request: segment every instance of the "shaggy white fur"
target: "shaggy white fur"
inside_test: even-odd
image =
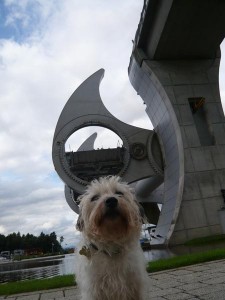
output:
[[[146,290],[146,286],[147,274],[145,268],[145,259],[139,241],[142,222],[140,214],[139,207],[129,186],[121,182],[119,177],[112,176],[104,178],[100,178],[99,181],[94,180],[87,189],[86,193],[80,197],[81,202],[80,207],[80,213],[77,224],[77,229],[82,232],[83,239],[76,253],[77,265],[76,277],[78,286],[81,290],[82,300],[140,300],[147,299]]]

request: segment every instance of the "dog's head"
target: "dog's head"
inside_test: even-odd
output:
[[[104,241],[116,241],[129,239],[134,235],[138,236],[140,232],[142,223],[139,206],[135,199],[133,192],[127,184],[122,183],[119,177],[113,176],[98,179],[94,180],[88,187],[84,195],[80,196],[81,203],[80,206],[80,213],[77,224],[77,229],[83,232],[88,237],[92,239]]]

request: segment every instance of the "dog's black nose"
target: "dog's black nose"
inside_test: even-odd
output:
[[[117,206],[118,200],[116,198],[112,197],[111,197],[107,199],[106,198],[105,205],[109,208],[115,208]]]

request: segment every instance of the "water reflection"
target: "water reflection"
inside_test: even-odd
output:
[[[146,259],[146,261],[153,261],[157,260],[172,257],[176,255],[169,249],[167,248],[163,249],[152,249],[148,251],[144,251],[144,255]]]
[[[5,282],[20,281],[20,280],[33,279],[45,278],[52,277],[58,275],[58,267],[56,266],[52,266],[48,267],[44,267],[28,269],[16,270],[5,272],[1,272],[0,275],[0,281],[1,283]]]
[[[72,274],[74,273],[74,254],[70,255],[66,255],[63,259],[62,257],[58,259],[56,257],[46,258],[42,260],[26,260],[18,262],[12,262],[4,263],[0,264],[0,283],[7,282],[17,281],[29,279],[36,279],[47,278],[59,275]]]

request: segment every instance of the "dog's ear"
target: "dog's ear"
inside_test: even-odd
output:
[[[84,228],[84,221],[81,215],[81,214],[80,212],[78,219],[77,218],[76,229],[81,232],[82,232]]]
[[[138,206],[141,219],[141,220],[143,224],[149,223],[147,221],[147,217],[145,213],[144,207],[142,205],[137,199],[136,195],[135,194],[135,190],[134,188],[130,188],[131,193],[133,194],[134,200],[137,204]]]
[[[79,207],[79,214],[76,225],[76,229],[81,232],[83,231],[84,227],[84,221],[82,217],[82,207],[81,204]],[[81,203],[83,196],[83,195],[81,195],[77,197],[77,201],[79,204]]]
[[[143,223],[147,223],[147,218],[145,212],[145,211],[142,205],[138,202],[139,210],[142,222]]]

